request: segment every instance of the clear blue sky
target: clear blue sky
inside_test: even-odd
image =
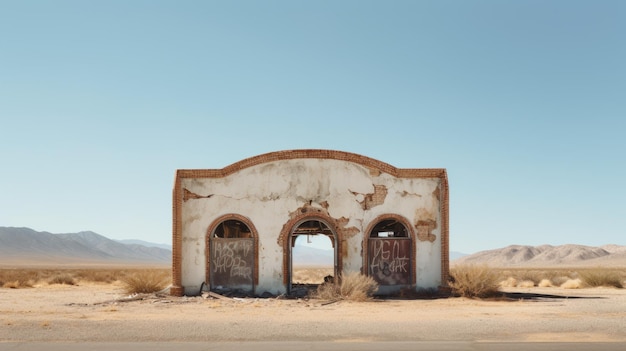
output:
[[[447,168],[450,182],[451,250],[469,253],[514,244],[626,244],[626,1],[151,1],[0,1],[0,226],[21,226],[57,233],[91,230],[111,238],[171,243],[171,192],[176,168],[221,168],[245,158],[272,151],[303,148],[335,149],[364,155],[404,168]]]

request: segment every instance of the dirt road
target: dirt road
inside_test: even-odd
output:
[[[479,341],[626,342],[626,289],[601,288],[583,289],[536,288],[526,289],[515,288],[515,292],[526,293],[505,301],[488,301],[457,298],[426,300],[382,300],[354,303],[342,301],[329,304],[316,300],[250,299],[206,299],[199,297],[150,297],[144,300],[113,302],[124,296],[119,286],[108,284],[99,285],[91,284],[78,286],[54,285],[22,289],[0,289],[0,341],[121,342],[286,341],[382,342],[391,341]]]

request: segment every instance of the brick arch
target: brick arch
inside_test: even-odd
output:
[[[259,237],[258,232],[254,225],[250,219],[240,214],[231,213],[223,215],[212,221],[207,230],[205,236],[205,262],[206,260],[205,282],[210,285],[210,271],[211,271],[209,255],[210,255],[210,238],[220,224],[229,220],[234,220],[242,222],[249,228],[254,240],[253,248],[254,252],[253,285],[253,290],[258,284],[258,273],[259,269],[258,254],[258,247]]]
[[[362,274],[369,275],[369,245],[370,233],[379,222],[386,220],[396,220],[402,224],[403,224],[407,231],[411,242],[411,255],[410,266],[412,267],[413,271],[411,275],[411,284],[415,284],[417,271],[415,273],[416,261],[416,248],[417,236],[413,227],[408,219],[398,214],[389,213],[387,214],[383,214],[378,216],[368,224],[366,231],[363,234],[362,250],[363,254],[363,259]]]
[[[310,212],[308,211],[292,217],[289,221],[284,224],[277,243],[282,244],[283,250],[283,283],[287,288],[290,283],[289,277],[291,273],[289,269],[289,265],[291,258],[291,243],[290,236],[294,229],[301,224],[307,221],[316,220],[324,223],[334,234],[336,238],[330,238],[334,248],[335,262],[335,274],[339,273],[342,269],[343,265],[341,252],[343,243],[343,236],[337,225],[336,220],[322,212]]]

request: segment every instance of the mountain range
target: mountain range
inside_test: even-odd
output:
[[[596,266],[609,267],[626,267],[626,246],[614,245],[606,245],[599,247],[595,247],[580,245],[567,244],[558,246],[547,245],[535,246],[513,245],[498,249],[483,251],[451,261],[453,265],[470,264],[484,264],[495,267],[552,267],[556,266],[569,267],[576,267],[585,266],[592,267]]]
[[[54,234],[47,232],[38,232],[30,228],[0,227],[0,264],[7,264],[127,264],[170,265],[172,254],[171,249],[164,247],[156,247],[160,244],[145,243],[141,244],[131,241],[127,243],[115,241],[90,231],[66,234]]]
[[[30,228],[0,227],[0,265],[93,264],[131,264],[170,265],[172,256],[171,246],[164,244],[158,244],[137,240],[124,240],[116,241],[90,231],[66,234],[54,234],[47,232],[38,232]],[[454,252],[450,253],[452,265],[471,264],[484,264],[495,267],[548,267],[559,266],[568,267],[585,266],[626,267],[626,246],[614,245],[607,245],[596,247],[569,244],[557,246],[546,245],[536,246],[512,245],[502,248],[484,251],[469,255]],[[294,248],[293,261],[294,266],[325,266],[334,264],[333,250],[296,245]]]
[[[332,267],[334,264],[334,251],[332,249],[323,249],[305,246],[296,244],[293,248],[292,255],[293,259],[292,263],[294,267]]]

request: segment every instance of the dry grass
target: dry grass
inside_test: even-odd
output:
[[[0,271],[0,286],[6,288],[25,288],[32,287],[40,279],[37,271],[24,270],[16,269],[4,269]]]
[[[74,278],[71,274],[67,273],[62,273],[57,275],[56,275],[48,280],[48,284],[61,284],[72,285],[76,285],[76,282]]]
[[[293,269],[292,278],[292,282],[295,284],[320,284],[324,283],[324,278],[330,275],[330,276],[334,275],[334,268],[332,267],[319,268],[309,267],[297,267]]]
[[[89,269],[87,270],[81,270],[76,272],[76,278],[82,281],[85,281],[99,283],[111,283],[117,281],[121,279],[128,274],[128,270],[116,269],[103,270],[97,269]]]
[[[321,284],[318,288],[314,297],[321,299],[330,300],[366,301],[370,299],[375,291],[378,289],[378,285],[373,278],[363,275],[358,272],[350,272],[352,273],[347,273],[340,277],[340,283],[331,283]]]
[[[615,271],[606,270],[602,269],[591,269],[583,271],[579,274],[581,279],[587,286],[594,287],[605,286],[609,287],[624,288],[624,277]]]
[[[570,289],[586,287],[609,286],[623,288],[626,280],[626,269],[620,268],[557,268],[553,269],[549,268],[493,268],[493,271],[498,275],[501,287],[522,287],[527,288],[535,286],[542,287],[558,287]]]
[[[171,280],[169,272],[165,273],[158,270],[145,270],[147,271],[135,272],[134,274],[130,274],[121,279],[125,292],[129,294],[146,293],[151,293],[160,291],[167,287]]]
[[[108,268],[66,268],[48,269],[24,268],[0,269],[0,287],[7,288],[31,288],[40,284],[57,284],[78,285],[82,283],[103,283],[107,284],[123,280],[130,276],[142,275],[147,272],[150,274],[157,274],[152,272],[158,272],[159,275],[169,278],[171,271],[169,268],[134,268],[130,269],[118,268]]]
[[[475,297],[482,298],[495,296],[498,292],[499,286],[499,281],[497,273],[492,269],[486,266],[466,265],[468,266],[456,266],[451,271],[451,280],[450,285],[455,295],[473,298]]]

